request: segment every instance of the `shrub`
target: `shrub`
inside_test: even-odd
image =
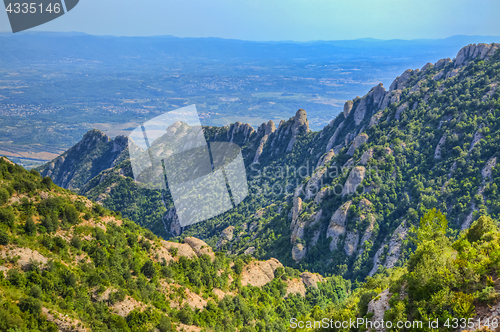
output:
[[[83,244],[82,243],[81,239],[77,236],[73,236],[73,238],[71,240],[71,245],[76,248],[76,249],[81,250]]]
[[[31,174],[37,177],[41,176],[40,175],[40,174],[37,170],[33,169],[31,169],[30,172]]]
[[[490,231],[499,229],[498,228],[494,220],[486,216],[482,216],[477,220],[475,221],[468,231],[467,236],[467,238],[471,243],[477,241],[485,234]]]
[[[2,205],[6,203],[10,197],[10,193],[5,189],[4,188],[0,188],[0,205]]]
[[[13,227],[16,217],[11,209],[7,209],[3,208],[5,209],[0,209],[0,222],[6,224],[10,227]]]
[[[36,233],[36,226],[34,222],[32,217],[29,217],[26,221],[24,227],[24,229],[27,235],[35,235]]]
[[[71,224],[77,224],[79,219],[79,214],[76,209],[73,205],[67,205],[64,211],[64,216],[65,216],[67,221]]]
[[[29,312],[34,315],[37,316],[41,313],[41,303],[39,300],[32,297],[27,297],[29,298],[24,298],[20,299],[19,304],[19,308],[24,312]]]
[[[33,285],[31,288],[29,293],[30,297],[36,298],[40,298],[42,297],[43,293],[41,289],[38,285]]]
[[[53,185],[53,182],[51,178],[49,177],[45,177],[42,179],[42,183],[44,187],[50,190]]]
[[[1,229],[0,230],[0,245],[8,245],[10,241],[10,239],[8,234],[5,230]]]
[[[8,271],[7,274],[8,279],[12,285],[22,288],[24,287],[27,281],[23,273],[18,271],[17,269],[12,269]]]
[[[162,317],[158,326],[157,327],[160,332],[168,332],[173,331],[172,323],[171,322],[170,318],[166,316],[162,316]]]
[[[153,278],[156,272],[154,265],[154,263],[150,260],[149,260],[142,266],[141,271],[145,276],[149,278]]]

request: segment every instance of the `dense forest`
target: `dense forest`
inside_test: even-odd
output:
[[[187,244],[165,242],[146,229],[125,218],[67,190],[55,186],[49,177],[42,178],[35,169],[29,172],[1,157],[0,167],[0,331],[85,331],[172,331],[182,328],[216,331],[286,331],[288,319],[317,310],[326,310],[348,297],[352,290],[351,283],[340,277],[321,278],[321,282],[306,288],[300,278],[300,272],[277,262],[269,282],[258,286],[244,280],[256,261],[249,256],[240,256],[232,260],[221,253],[214,254],[211,249],[195,246],[196,256]],[[290,287],[298,284],[298,291]]]

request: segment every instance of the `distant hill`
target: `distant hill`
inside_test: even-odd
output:
[[[133,37],[94,36],[81,33],[21,33],[14,36],[10,34],[0,34],[2,46],[0,50],[0,66],[11,67],[26,66],[34,64],[53,64],[63,59],[104,62],[107,66],[120,67],[160,66],[171,61],[190,61],[204,59],[208,60],[227,61],[242,59],[247,60],[251,59],[258,60],[278,59],[287,60],[302,58],[317,61],[334,58],[340,60],[349,58],[364,57],[396,59],[400,57],[411,58],[416,61],[436,61],[458,51],[463,45],[471,43],[485,43],[500,42],[500,36],[454,36],[444,39],[394,40],[361,39],[353,40],[297,42],[260,42],[215,38],[180,38],[171,36]],[[411,67],[420,65],[416,63]]]

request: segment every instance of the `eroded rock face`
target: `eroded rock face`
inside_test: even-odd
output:
[[[259,159],[263,151],[265,145],[268,140],[270,135],[276,131],[276,127],[273,121],[271,120],[266,124],[262,124],[260,128],[259,129],[259,134],[261,131],[265,134],[264,135],[261,139],[256,151],[254,159],[253,163],[254,162],[255,163],[259,162]]]
[[[291,229],[294,229],[297,222],[299,218],[299,215],[302,209],[302,199],[299,197],[295,197],[293,202],[292,213],[292,218]]]
[[[243,269],[241,276],[241,282],[243,286],[249,285],[259,287],[261,287],[268,283],[274,279],[274,273],[277,268],[283,266],[277,259],[272,258],[267,261],[254,261],[245,267]]]
[[[389,89],[389,91],[398,90],[403,90],[407,87],[406,85],[409,79],[413,74],[413,70],[409,69],[408,69],[399,77],[394,80]]]
[[[498,158],[494,157],[490,159],[483,168],[481,174],[482,172],[483,181],[485,181],[489,179],[491,179],[492,169],[496,167],[497,163],[497,159]]]
[[[443,134],[443,135],[440,140],[435,150],[434,159],[440,159],[441,157],[441,149],[446,140],[446,134]]]
[[[306,186],[306,191],[305,200],[307,200],[315,196],[323,186],[323,180],[322,182],[323,177],[327,171],[327,167],[323,168],[322,168],[315,172],[311,178],[308,182]]]
[[[366,170],[365,167],[361,166],[357,166],[351,171],[347,180],[344,186],[342,193],[343,196],[355,193],[357,188],[361,183],[364,179]]]
[[[449,58],[445,58],[447,59],[440,59],[440,60],[436,62],[435,66],[437,70],[444,68],[447,64],[451,62],[451,59]]]
[[[233,240],[235,226],[229,226],[223,230],[219,239],[216,246],[218,249],[226,243]]]
[[[372,158],[373,158],[374,152],[373,148],[369,148],[365,153],[364,152],[360,160],[360,164],[363,165],[367,165],[369,160]]]
[[[373,126],[378,124],[380,120],[383,115],[383,113],[384,112],[380,111],[378,112],[372,116],[372,117],[369,124],[369,128],[373,127]]]
[[[324,166],[329,162],[332,160],[335,155],[334,151],[335,150],[331,149],[329,151],[322,156],[319,160],[317,164],[317,168],[320,168]]]
[[[497,49],[498,49],[500,45],[495,43],[489,44],[480,43],[478,44],[471,44],[462,48],[458,53],[456,57],[455,64],[455,68],[460,67],[467,65],[469,61],[476,59],[478,57],[481,59],[487,59],[494,54]]]
[[[469,149],[469,152],[472,151],[472,150],[478,142],[482,139],[484,139],[484,135],[478,131],[475,132],[477,133],[475,133]]]
[[[368,275],[372,276],[375,274],[381,264],[388,269],[394,267],[400,256],[402,248],[403,240],[407,237],[409,228],[406,222],[407,221],[403,221],[393,233],[389,239],[386,238],[383,243],[377,251],[373,259],[374,265],[372,269]],[[382,259],[382,255],[384,251],[384,247],[388,247],[388,251],[386,257]]]
[[[345,229],[348,210],[352,203],[352,200],[345,203],[333,214],[328,227],[326,237],[328,238],[332,237],[332,241],[330,243],[330,251],[337,249],[337,244],[339,237],[345,233]]]
[[[230,126],[229,130],[227,134],[227,137],[231,143],[246,143],[249,139],[250,137],[255,131],[252,126],[251,126],[247,123],[244,124],[240,122],[236,122]]]
[[[379,108],[379,110],[383,111],[384,110],[391,104],[394,103],[399,103],[399,102],[401,98],[402,91],[400,90],[393,90],[386,94],[383,101]]]
[[[386,311],[390,309],[389,301],[392,295],[387,288],[380,294],[375,298],[369,302],[368,307],[368,313],[372,313],[374,315],[371,319],[372,322],[379,322],[379,324],[372,324],[375,326],[380,326],[380,328],[376,329],[375,328],[371,331],[383,332],[387,331],[383,328],[382,329],[383,324],[381,324],[384,319],[384,315]]]
[[[350,100],[345,103],[343,112],[344,116],[344,118],[347,118],[349,115],[353,107],[353,102],[354,101]]]
[[[287,285],[287,289],[285,297],[286,297],[290,294],[298,294],[302,296],[306,296],[306,288],[304,284],[300,279],[296,278],[294,279],[288,279],[286,282]]]
[[[328,193],[328,188],[322,188],[315,197],[314,201],[316,204],[320,204],[324,198]]]
[[[292,137],[289,143],[287,148],[287,152],[291,151],[299,134],[304,133],[308,133],[309,131],[309,122],[307,118],[307,114],[305,110],[301,109],[299,109],[296,114],[293,120],[294,120],[293,124],[291,128],[292,133]]]
[[[348,154],[352,156],[353,155],[355,150],[359,148],[360,146],[368,141],[369,137],[366,133],[362,133],[357,136],[354,139],[347,153]]]
[[[163,241],[163,239],[161,242],[163,247],[167,249],[171,253],[175,248],[177,252],[174,258],[177,261],[178,257],[183,256],[187,258],[195,258],[198,256],[197,255],[193,249],[189,244],[185,243],[179,243]]]
[[[212,249],[208,244],[201,240],[197,238],[192,237],[188,237],[183,240],[189,245],[190,245],[193,250],[197,255],[199,257],[205,254],[209,255],[213,261],[215,259],[215,255]]]
[[[31,260],[38,262],[42,265],[47,264],[48,258],[42,255],[38,251],[27,248],[20,248],[10,245],[12,246],[4,246],[0,251],[0,257],[4,258],[9,257],[14,257],[19,256],[20,258],[16,263],[23,268],[29,265]]]
[[[326,152],[330,151],[334,145],[344,125],[344,122],[341,122],[330,139],[328,143],[326,148]],[[339,152],[335,152],[335,150],[334,149],[334,153],[337,153]]]
[[[359,234],[355,231],[351,232],[347,232],[344,248],[344,250],[347,256],[352,256],[355,251],[357,250],[359,239]]]
[[[314,214],[311,218],[309,222],[309,227],[313,227],[319,223],[321,219],[323,214],[322,210],[320,210]],[[317,228],[314,232],[308,247],[313,247],[316,245],[321,233],[321,228]]]
[[[362,122],[365,117],[368,107],[368,98],[362,98],[355,111],[354,116],[354,120],[357,127],[361,122]]]
[[[300,262],[305,256],[307,252],[307,248],[301,243],[297,243],[293,246],[292,251],[292,258],[293,258],[295,262]]]
[[[321,275],[314,273],[307,272],[303,272],[300,276],[302,280],[306,287],[311,287],[318,288],[318,283],[320,283],[324,281],[324,279]]]
[[[401,248],[403,241],[406,237],[408,233],[408,228],[405,221],[394,231],[391,237],[389,244],[389,251],[386,258],[384,266],[388,269],[394,267],[401,253]]]
[[[396,120],[400,120],[400,117],[403,111],[408,107],[408,103],[404,103],[400,105],[396,111],[395,118]]]
[[[427,70],[428,69],[433,67],[434,65],[432,63],[428,63],[422,67],[421,70],[422,72]]]
[[[244,252],[245,255],[251,255],[255,253],[256,249],[255,247],[251,247],[247,248]]]
[[[291,243],[295,245],[298,239],[303,239],[304,237],[304,233],[306,225],[308,225],[313,226],[319,222],[322,216],[322,210],[320,210],[311,215],[307,220],[303,220],[299,219],[296,223],[291,236]],[[319,234],[314,234],[317,238],[315,239],[319,238]]]

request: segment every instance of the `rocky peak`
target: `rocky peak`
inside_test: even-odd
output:
[[[469,61],[476,59],[478,57],[483,60],[484,59],[486,60],[495,53],[495,52],[500,46],[500,44],[493,43],[489,44],[480,43],[478,44],[471,44],[462,48],[458,53],[455,62],[455,68],[460,67],[467,65]]]
[[[410,69],[408,69],[400,76],[395,79],[391,85],[389,89],[389,91],[398,90],[402,90],[406,88],[406,84],[412,75],[413,75],[414,71]]]
[[[255,163],[259,162],[259,159],[264,149],[264,147],[268,140],[270,135],[274,133],[276,131],[276,127],[273,121],[271,120],[267,123],[268,124],[264,123],[259,127],[257,134],[259,137],[262,136],[256,150],[253,162]]]
[[[292,135],[292,137],[289,143],[287,148],[287,152],[291,151],[296,140],[299,134],[307,133],[310,131],[309,126],[309,122],[307,118],[307,114],[305,110],[301,109],[299,109],[296,114],[292,119],[293,123],[291,127]]]
[[[353,107],[353,102],[351,99],[344,104],[344,108],[343,113],[345,118],[347,118]]]
[[[250,138],[250,137],[255,131],[252,126],[251,126],[247,123],[236,122],[236,123],[230,125],[229,132],[228,130],[227,137],[229,141],[229,142],[234,143],[245,144]]]
[[[67,189],[77,189],[104,170],[111,168],[124,160],[128,157],[128,139],[124,136],[118,136],[114,139],[110,139],[104,132],[94,129],[86,133],[80,142],[60,156],[48,163],[38,168],[39,172],[44,176],[48,176],[52,178],[53,182],[57,185]]]

